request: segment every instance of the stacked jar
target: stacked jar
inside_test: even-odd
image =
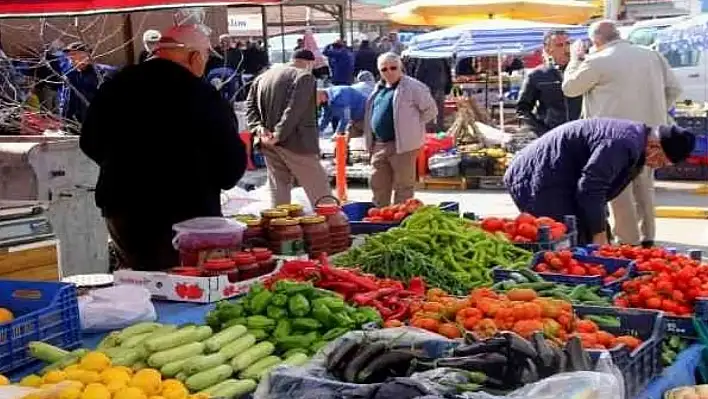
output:
[[[298,219],[290,218],[279,218],[270,221],[268,232],[269,242],[269,246],[273,253],[280,255],[287,255],[292,256],[301,254],[304,250],[304,235]]]
[[[203,269],[203,275],[210,277],[225,275],[231,283],[239,281],[239,272],[234,261],[228,258],[220,258],[216,259],[209,259],[205,261],[202,267]]]
[[[341,208],[338,200],[332,196],[326,196],[317,201],[315,205],[315,209],[317,214],[325,217],[329,227],[330,239],[329,253],[334,254],[347,251],[351,244],[351,230],[348,218]],[[337,203],[329,204],[322,204],[319,202],[328,198],[334,199]]]
[[[267,235],[264,228],[263,228],[261,219],[251,218],[243,221],[247,226],[243,236],[243,243],[245,247],[251,247],[261,245],[267,241]]]
[[[311,259],[316,259],[323,253],[327,254],[330,253],[330,246],[331,240],[329,226],[325,216],[317,215],[300,217],[300,223],[303,230],[305,250]]]
[[[246,280],[252,279],[260,276],[260,268],[255,256],[251,252],[242,251],[244,252],[239,252],[233,255],[232,259],[239,273],[239,277],[241,281]]]
[[[270,222],[275,219],[284,218],[288,218],[288,211],[280,209],[266,209],[261,212],[261,226],[265,231],[269,230],[270,226]]]
[[[274,271],[276,267],[276,262],[273,258],[273,252],[266,248],[252,248],[250,252],[254,257],[259,266],[259,274],[262,275],[268,274]]]
[[[304,215],[304,209],[303,205],[297,204],[283,204],[285,205],[280,205],[276,206],[276,209],[281,210],[288,212],[288,217],[295,218],[296,218],[300,217]]]

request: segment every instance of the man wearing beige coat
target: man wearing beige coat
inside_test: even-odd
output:
[[[385,53],[379,56],[377,65],[382,78],[367,101],[364,122],[364,138],[371,155],[372,174],[370,180],[374,203],[378,206],[388,206],[391,202],[391,197],[394,192],[394,203],[399,203],[413,197],[416,180],[416,159],[420,148],[423,144],[426,132],[425,125],[436,117],[438,111],[436,103],[426,85],[411,77],[403,74],[401,58],[396,53]]]
[[[582,116],[586,118],[598,117],[624,119],[640,122],[652,127],[667,124],[669,108],[674,104],[681,92],[681,88],[666,59],[658,52],[623,41],[613,21],[599,21],[590,26],[589,35],[593,43],[593,50],[588,54],[582,42],[575,42],[571,51],[571,60],[565,71],[561,90],[569,97],[583,95]],[[610,203],[614,220],[614,233],[623,244],[653,246],[655,231],[653,170],[646,166],[636,179],[616,198]]]

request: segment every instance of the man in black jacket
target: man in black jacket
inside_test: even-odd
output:
[[[369,40],[362,40],[360,45],[354,56],[354,74],[356,75],[362,71],[370,71],[377,79],[379,74],[377,66],[377,61],[378,53],[372,48],[371,48]]]
[[[140,64],[126,67],[102,86],[91,104],[83,126],[80,141],[81,150],[101,167],[96,189],[96,202],[106,220],[107,226],[121,259],[122,267],[140,270],[162,270],[178,265],[178,255],[172,246],[172,224],[196,217],[221,215],[220,192],[236,185],[246,169],[246,152],[238,134],[237,120],[232,110],[213,87],[202,79],[210,49],[209,39],[197,25],[185,25],[172,28],[163,34],[154,51],[154,58]]]
[[[408,67],[410,68],[408,75],[422,82],[429,88],[438,108],[437,119],[429,123],[427,127],[429,131],[444,131],[444,106],[446,95],[450,93],[452,88],[452,67],[449,60],[445,58],[418,58],[410,61]]]
[[[582,105],[582,96],[572,98],[564,96],[561,87],[563,79],[563,72],[569,60],[570,52],[570,40],[568,34],[564,31],[550,31],[544,37],[544,52],[547,62],[537,67],[527,75],[522,87],[517,105],[517,115],[539,137],[549,130],[566,122],[579,119]]]

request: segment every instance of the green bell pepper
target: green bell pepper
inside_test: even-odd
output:
[[[286,309],[271,304],[267,306],[266,313],[267,317],[276,320],[288,317],[288,313]]]
[[[290,314],[296,317],[303,317],[307,316],[310,312],[310,303],[307,299],[303,294],[299,293],[289,297],[288,302],[288,309]]]

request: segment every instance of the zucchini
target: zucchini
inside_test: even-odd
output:
[[[151,352],[159,352],[193,342],[198,340],[197,326],[187,326],[174,332],[147,340],[144,344],[147,350]]]
[[[136,372],[140,370],[148,368],[148,366],[145,362],[141,361],[138,361],[132,365],[132,370]]]
[[[152,354],[148,359],[147,362],[151,367],[159,368],[171,362],[188,358],[204,353],[204,344],[200,342],[193,342],[181,346]]]
[[[96,350],[101,352],[105,349],[114,347],[118,346],[118,337],[121,332],[113,331],[107,335],[101,340],[97,346]]]
[[[227,379],[198,393],[206,394],[212,397],[217,398],[232,399],[241,397],[246,394],[252,392],[256,389],[257,385],[256,381],[247,379],[245,380]]]
[[[61,360],[71,353],[65,350],[46,343],[37,341],[33,341],[28,344],[31,356],[46,363],[52,363],[57,362]]]
[[[124,341],[133,336],[155,331],[163,325],[153,322],[142,322],[131,326],[124,329],[119,332],[116,338],[118,344],[122,344]]]
[[[142,344],[145,340],[149,338],[152,334],[151,332],[147,332],[129,337],[122,342],[120,346],[120,347],[125,348],[133,348],[138,346]]]
[[[80,348],[71,352],[66,356],[60,360],[49,365],[45,367],[41,370],[40,375],[44,375],[46,372],[54,370],[60,370],[72,365],[78,363],[83,356],[89,352],[87,349]]]
[[[228,359],[221,353],[217,352],[209,355],[202,355],[189,359],[189,362],[183,366],[183,370],[189,375],[195,374],[199,372],[207,370],[226,363]]]
[[[221,348],[219,351],[226,359],[231,359],[240,354],[249,348],[256,344],[256,338],[251,334],[246,334]]]
[[[173,377],[180,373],[187,362],[191,361],[192,358],[187,358],[185,359],[177,360],[166,364],[162,366],[160,370],[161,374],[165,377]]]
[[[271,355],[261,359],[251,365],[240,373],[239,376],[240,378],[249,379],[259,379],[263,375],[269,371],[273,367],[281,363],[282,361],[281,357]]]
[[[240,325],[235,325],[225,329],[214,335],[204,341],[205,347],[207,352],[214,352],[219,351],[222,347],[246,334],[247,330],[246,326]]]
[[[196,341],[203,341],[209,338],[213,335],[213,331],[211,327],[204,325],[206,326],[198,326],[196,330]]]
[[[179,381],[184,383],[189,376],[185,373],[183,372],[179,372],[174,378]]]
[[[296,352],[290,356],[286,357],[283,363],[283,365],[294,366],[301,366],[307,363],[310,358],[304,353],[300,352]]]
[[[235,372],[244,370],[257,361],[272,354],[275,350],[275,346],[270,342],[264,341],[253,346],[232,359],[231,364]]]
[[[143,352],[137,348],[132,348],[125,351],[111,358],[111,362],[113,366],[121,366],[132,367],[136,363],[144,358],[144,352]]]
[[[225,363],[214,368],[209,369],[190,376],[186,379],[185,384],[190,391],[199,391],[220,383],[229,378],[233,373],[233,368]]]

